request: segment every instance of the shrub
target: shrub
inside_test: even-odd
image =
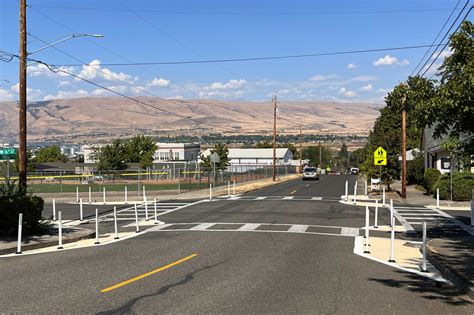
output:
[[[467,201],[471,200],[472,194],[472,189],[474,189],[474,174],[470,173],[454,173],[453,176],[453,200],[460,201]],[[439,189],[440,195],[440,199],[450,199],[450,174],[444,174],[436,183],[433,187],[433,195],[436,196],[436,189]]]
[[[18,229],[18,221],[19,213],[23,213],[23,234],[26,235],[44,231],[45,225],[41,222],[44,203],[42,198],[21,193],[17,186],[13,184],[5,184],[0,186],[0,212],[2,217],[0,221],[0,236],[13,236],[17,235]]]
[[[441,174],[439,170],[430,168],[425,170],[423,185],[428,195],[432,193],[433,187],[440,178]]]
[[[422,154],[418,154],[412,161],[407,161],[407,182],[409,185],[416,184],[422,184],[424,179],[424,158]]]

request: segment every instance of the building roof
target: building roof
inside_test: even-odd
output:
[[[273,158],[273,148],[249,148],[245,149],[235,148],[230,148],[228,156],[229,159],[236,159],[240,158],[243,159],[269,159]],[[287,154],[289,150],[292,156],[291,150],[287,148],[276,148],[276,158],[283,159],[286,154]],[[208,149],[203,152],[203,156],[209,156],[211,149]]]

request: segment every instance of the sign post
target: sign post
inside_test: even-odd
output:
[[[215,184],[216,177],[216,163],[220,163],[220,159],[219,155],[215,152],[213,153],[212,153],[210,157],[210,161],[213,165],[213,180]],[[213,185],[215,186],[217,185]]]
[[[379,174],[380,182],[382,182],[381,173],[382,166],[386,166],[387,164],[387,151],[380,146],[374,151],[374,164],[375,166],[379,166]]]

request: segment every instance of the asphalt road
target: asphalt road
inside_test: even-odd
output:
[[[362,313],[392,313],[473,314],[474,307],[450,285],[439,287],[431,281],[358,256],[353,253],[354,237],[339,235],[343,228],[358,228],[364,225],[364,208],[343,205],[334,199],[343,194],[345,176],[328,176],[317,182],[293,181],[253,192],[234,200],[215,200],[211,202],[202,202],[162,215],[159,219],[169,224],[180,224],[182,231],[173,225],[109,245],[44,254],[0,259],[0,303],[2,312],[37,313],[289,313],[347,314]],[[314,233],[287,233],[286,228],[297,225],[314,226]],[[266,230],[262,233],[241,231],[253,223]],[[191,230],[202,222],[215,224],[206,231]],[[381,210],[380,221],[388,220],[388,215]],[[169,264],[183,259],[187,259],[171,266]]]

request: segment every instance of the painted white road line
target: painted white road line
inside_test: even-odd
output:
[[[267,198],[268,197],[259,197],[255,198],[255,200],[263,200]]]
[[[322,200],[322,197],[312,197],[311,200]]]
[[[245,224],[241,227],[238,229],[236,230],[239,231],[251,231],[256,229],[262,224],[258,224],[249,223]]]
[[[283,200],[290,200],[294,198],[295,197],[289,196],[285,197],[284,196]]]
[[[307,225],[292,225],[288,231],[289,232],[296,232],[303,233],[307,231],[305,230],[307,230],[309,226]]]
[[[174,224],[161,224],[156,226],[155,226],[146,230],[145,231],[145,232],[149,232],[158,231],[173,225]]]
[[[205,230],[212,226],[213,226],[217,223],[204,223],[200,224],[189,229],[192,230]]]
[[[237,200],[241,198],[242,197],[230,197],[232,198],[228,198],[228,200]]]
[[[434,213],[403,213],[403,217],[404,215],[406,219],[410,219],[414,216],[424,216],[441,217],[445,217],[445,216],[440,214]]]
[[[342,227],[341,230],[340,234],[346,236],[358,236],[359,234],[359,230],[358,228]]]

